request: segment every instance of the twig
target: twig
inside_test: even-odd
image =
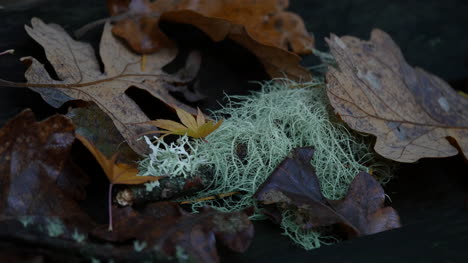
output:
[[[181,177],[167,177],[159,180],[160,185],[151,191],[147,191],[145,185],[133,185],[119,191],[116,196],[116,200],[119,205],[125,206],[143,203],[170,199],[193,194],[205,188],[211,181],[213,177],[212,172],[207,174],[201,175],[188,179]]]

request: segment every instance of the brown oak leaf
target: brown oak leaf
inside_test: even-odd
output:
[[[192,53],[187,60],[186,68],[173,75],[166,74],[161,69],[175,58],[177,51],[176,47],[161,49],[153,54],[142,57],[130,51],[111,34],[111,25],[107,24],[104,29],[100,45],[100,56],[104,66],[104,74],[100,69],[99,63],[90,44],[75,41],[60,26],[53,24],[47,25],[39,19],[32,18],[32,27],[26,26],[26,32],[44,48],[47,58],[54,68],[60,81],[55,80],[50,77],[44,66],[31,56],[21,59],[28,63],[29,67],[25,74],[29,84],[50,104],[55,107],[59,107],[64,103],[71,100],[93,101],[111,118],[117,128],[133,150],[140,154],[146,153],[148,148],[145,142],[138,139],[137,135],[156,128],[150,125],[144,124],[135,125],[150,120],[135,102],[124,92],[130,87],[136,87],[144,90],[167,104],[174,105],[195,113],[196,111],[173,98],[169,93],[172,83],[182,84],[191,81],[196,75],[201,60],[197,53]]]
[[[278,206],[267,208],[273,216],[277,216],[278,210],[287,209],[294,209],[298,225],[306,229],[311,229],[324,226],[338,225],[344,230],[348,237],[352,237],[371,234],[395,228],[400,226],[398,214],[392,207],[384,207],[385,194],[379,183],[369,174],[362,172],[357,175],[349,187],[346,197],[341,200],[328,200],[321,193],[318,179],[310,162],[314,152],[312,147],[294,148],[288,157],[277,167],[266,181],[262,184],[254,195],[257,200],[268,205],[276,204]]]
[[[456,155],[458,146],[461,152],[466,158],[468,151],[468,100],[458,94],[444,81],[438,77],[427,72],[420,68],[414,68],[407,64],[399,48],[389,35],[378,29],[372,31],[370,40],[366,41],[350,36],[339,37],[332,35],[327,41],[340,69],[331,68],[327,74],[328,87],[327,92],[332,105],[341,118],[354,130],[375,135],[377,139],[374,147],[375,151],[386,158],[401,162],[414,162],[422,158],[431,157],[446,157]]]

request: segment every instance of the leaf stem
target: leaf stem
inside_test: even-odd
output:
[[[15,53],[14,52],[14,49],[10,49],[2,52],[0,52],[0,55],[11,54]]]
[[[112,213],[112,195],[113,183],[110,183],[109,185],[108,202],[108,210],[109,222],[109,226],[108,231],[111,232],[113,231]]]

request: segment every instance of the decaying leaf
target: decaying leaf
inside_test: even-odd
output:
[[[375,135],[377,139],[374,149],[381,155],[389,159],[401,162],[414,162],[421,158],[432,157],[445,157],[457,154],[457,148],[450,143],[455,140],[465,158],[468,152],[468,99],[459,95],[443,80],[419,68],[413,68],[406,63],[400,50],[388,34],[380,30],[372,30],[370,41],[364,41],[354,37],[346,36],[340,38],[334,35],[327,39],[330,49],[338,64],[339,69],[331,68],[327,75],[329,86],[327,90],[329,99],[335,110],[350,127],[358,131]]]
[[[100,56],[104,65],[104,74],[100,70],[99,64],[91,45],[73,40],[60,26],[53,24],[47,25],[39,19],[32,18],[32,27],[26,27],[27,33],[45,49],[46,56],[54,68],[60,81],[52,79],[43,66],[35,58],[27,57],[22,59],[30,65],[25,75],[29,83],[34,83],[36,88],[31,88],[39,93],[50,104],[55,107],[59,107],[67,101],[76,99],[95,102],[105,113],[111,117],[115,125],[131,147],[139,154],[145,154],[148,150],[147,145],[141,140],[137,140],[137,135],[155,129],[149,125],[136,125],[132,123],[142,123],[150,120],[140,108],[125,92],[131,86],[145,90],[155,97],[168,104],[176,105],[189,111],[196,112],[172,97],[169,92],[172,83],[184,84],[193,79],[198,70],[200,59],[198,53],[192,53],[187,60],[186,68],[173,75],[168,75],[160,69],[173,60],[177,52],[176,48],[164,48],[153,54],[147,56],[143,64],[141,56],[135,54],[130,51],[112,35],[110,24],[105,26],[100,45]]]
[[[118,152],[117,162],[125,163],[137,161],[139,157],[128,145],[125,140],[115,126],[111,118],[107,115],[94,103],[89,103],[85,106],[70,109],[66,116],[72,120],[76,128],[75,133],[84,137],[94,145],[105,156],[110,158],[114,153]]]
[[[118,22],[113,29],[113,33],[125,40],[133,50],[141,54],[146,54],[154,52],[160,48],[174,45],[159,28],[159,21],[165,21],[192,25],[203,31],[215,42],[230,39],[251,51],[257,57],[264,66],[268,74],[272,77],[288,77],[293,79],[310,80],[310,73],[304,68],[299,65],[300,57],[294,54],[307,54],[312,52],[314,41],[307,31],[301,18],[296,14],[285,11],[289,4],[289,0],[266,0],[262,1],[246,0],[235,1],[229,0],[220,0],[216,1],[206,0],[201,1],[187,0],[160,0],[151,2],[147,0],[140,0],[126,1],[130,4],[127,9],[123,8],[122,1],[109,0],[107,5],[113,16],[127,11],[131,16]],[[294,53],[288,52],[290,48]]]
[[[158,133],[180,135],[186,135],[190,137],[197,138],[204,138],[214,131],[222,124],[223,120],[221,120],[215,123],[213,120],[206,121],[206,119],[204,115],[198,107],[198,113],[196,119],[189,113],[180,108],[174,107],[181,122],[180,123],[170,120],[159,119],[154,121],[150,121],[149,123],[157,127],[166,130],[157,131],[148,133]]]
[[[155,248],[172,257],[181,252],[187,257],[193,258],[196,262],[219,262],[219,257],[216,248],[216,243],[219,242],[235,252],[244,252],[248,247],[253,237],[253,225],[245,214],[241,212],[223,213],[209,209],[205,209],[197,214],[188,213],[181,209],[177,203],[165,202],[158,202],[147,206],[143,212],[139,213],[128,207],[116,209],[114,232],[107,232],[104,227],[97,228],[94,232],[94,236],[113,242],[122,242],[135,239],[147,245],[142,249],[151,249]]]
[[[66,221],[92,223],[78,205],[77,200],[84,198],[82,189],[87,182],[87,178],[82,174],[77,172],[77,167],[70,167],[69,156],[74,139],[74,124],[67,118],[58,114],[40,122],[36,122],[34,115],[30,110],[25,110],[5,125],[0,131],[0,212],[1,216],[20,217],[57,217]]]
[[[311,229],[324,226],[335,225],[340,225],[349,237],[371,234],[399,227],[399,218],[396,211],[390,207],[384,207],[385,194],[379,183],[369,174],[362,172],[357,175],[349,187],[346,197],[341,200],[328,200],[321,193],[320,186],[313,167],[310,163],[314,151],[312,147],[294,148],[291,153],[275,170],[271,175],[259,188],[255,194],[256,199],[265,204],[278,204],[274,209],[294,209],[299,224],[305,229]]]

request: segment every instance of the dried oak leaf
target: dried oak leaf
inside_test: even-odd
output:
[[[83,224],[91,223],[91,221],[78,205],[78,199],[83,199],[83,188],[87,182],[87,177],[76,173],[77,167],[70,167],[69,156],[72,145],[75,139],[73,123],[67,118],[58,114],[40,122],[36,122],[34,115],[30,110],[25,110],[7,123],[0,131],[0,215],[8,217],[23,217],[27,216],[40,217],[57,217],[65,221]]]
[[[441,79],[419,68],[413,68],[406,63],[400,50],[394,41],[385,32],[376,29],[372,31],[370,41],[365,41],[349,36],[339,37],[332,35],[327,41],[340,69],[331,68],[327,74],[327,80],[330,86],[327,90],[328,96],[335,110],[350,127],[358,131],[375,135],[377,139],[374,149],[379,154],[389,159],[401,162],[414,162],[421,158],[432,157],[445,157],[457,154],[457,148],[450,142],[456,142],[462,154],[466,157],[468,152],[468,99],[458,95],[448,84]]]
[[[133,150],[140,154],[144,154],[149,151],[145,142],[137,139],[137,135],[155,129],[149,125],[134,125],[150,120],[135,102],[124,92],[131,86],[145,90],[155,97],[168,104],[176,105],[189,111],[196,112],[172,97],[169,93],[172,83],[184,84],[193,79],[198,70],[200,62],[197,53],[192,53],[187,60],[186,67],[174,75],[168,75],[162,71],[162,67],[174,59],[177,52],[176,48],[165,48],[143,59],[130,51],[112,35],[110,24],[105,25],[100,45],[100,56],[104,66],[104,74],[100,69],[99,63],[90,44],[74,41],[60,26],[53,24],[48,25],[34,17],[31,22],[32,27],[26,26],[26,32],[44,48],[47,58],[54,68],[60,81],[51,78],[42,64],[32,57],[28,57],[21,59],[29,64],[25,76],[35,91],[39,93],[52,106],[59,107],[65,102],[76,99],[95,102],[113,121],[117,128]]]
[[[349,237],[371,234],[395,228],[400,226],[399,219],[396,211],[390,207],[384,207],[385,194],[379,183],[369,174],[362,172],[357,175],[349,187],[346,197],[341,200],[328,200],[321,193],[318,179],[310,162],[314,152],[312,147],[294,148],[290,154],[275,170],[266,181],[262,184],[254,195],[257,200],[268,205],[277,204],[271,211],[273,215],[277,214],[276,209],[294,209],[298,225],[306,229],[311,229],[324,226],[335,225],[340,225]]]
[[[152,2],[145,0],[134,0],[129,2],[129,6],[127,10],[122,9],[122,2],[109,0],[108,7],[112,15],[116,15],[126,11],[132,15],[128,18],[120,20],[113,29],[113,33],[125,40],[133,50],[141,54],[146,54],[154,52],[163,47],[174,45],[171,41],[159,28],[159,21],[165,21],[193,25],[204,32],[215,42],[230,39],[251,51],[260,61],[264,66],[267,73],[272,77],[288,77],[294,79],[306,80],[310,79],[310,72],[299,65],[300,57],[295,54],[306,54],[311,53],[314,43],[313,38],[309,35],[301,18],[296,14],[284,11],[289,4],[289,0],[266,0],[262,1],[246,0],[235,1],[229,0],[220,0],[216,1],[206,0],[199,1],[189,0],[160,0]],[[295,53],[287,52],[289,48]]]
[[[113,242],[121,242],[134,239],[145,242],[148,249],[156,248],[170,256],[174,256],[177,250],[182,250],[197,262],[219,262],[219,257],[216,248],[216,242],[220,242],[232,250],[238,252],[244,252],[248,247],[253,237],[253,225],[245,214],[241,212],[223,213],[206,208],[198,214],[191,214],[181,209],[177,203],[167,202],[159,202],[148,205],[142,213],[137,212],[130,207],[120,208],[115,208],[115,222],[113,232],[108,232],[104,226],[97,228],[93,231],[95,236]]]

